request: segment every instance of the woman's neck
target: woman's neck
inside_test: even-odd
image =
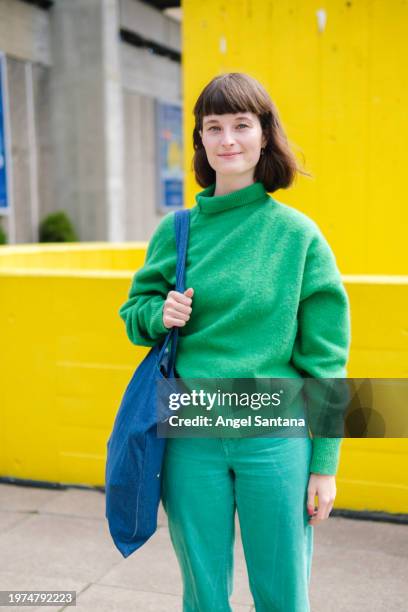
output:
[[[246,187],[253,184],[255,182],[253,176],[244,175],[242,176],[232,176],[234,177],[217,176],[216,181],[216,185],[214,195],[215,196],[225,195]]]

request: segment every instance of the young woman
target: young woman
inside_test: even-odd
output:
[[[349,304],[332,251],[316,223],[301,212],[272,198],[268,193],[290,186],[299,170],[275,108],[267,92],[256,79],[241,73],[228,73],[216,77],[202,90],[194,109],[195,118],[193,167],[198,184],[205,188],[196,195],[196,205],[190,210],[190,231],[186,270],[186,292],[174,292],[176,255],[172,212],[163,217],[149,244],[144,266],[135,274],[127,301],[120,309],[131,342],[149,347],[163,339],[173,325],[180,328],[175,371],[182,378],[330,378],[345,377],[350,341]],[[336,494],[335,476],[338,464],[341,438],[302,437],[168,438],[162,474],[162,502],[168,517],[169,531],[182,574],[184,589],[183,612],[231,612],[229,600],[232,591],[235,512],[239,522],[251,590],[257,612],[308,612],[310,608],[308,593],[313,546],[313,527],[329,517]]]

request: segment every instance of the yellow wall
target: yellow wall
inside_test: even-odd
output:
[[[404,85],[405,59],[408,55],[408,38],[405,32],[408,15],[408,4],[396,1],[363,0],[359,2],[268,0],[205,1],[183,0],[183,61],[186,206],[194,205],[194,195],[199,188],[190,170],[192,155],[193,106],[202,88],[217,74],[232,71],[247,72],[263,83],[276,104],[289,139],[299,160],[314,175],[312,179],[300,176],[292,188],[275,192],[275,198],[310,215],[319,225],[333,248],[351,300],[352,318],[352,346],[348,377],[407,377],[408,373],[408,258],[405,244],[408,231],[408,208],[405,202],[406,146],[407,136],[405,112],[408,102],[408,90]],[[408,440],[347,440],[343,442],[336,502],[338,507],[408,512]],[[316,12],[319,8],[326,11],[326,28],[319,32]]]
[[[408,4],[392,1],[331,2],[248,1],[183,1],[183,78],[186,190],[186,206],[192,206],[197,188],[190,170],[193,104],[202,87],[218,72],[243,70],[262,80],[276,103],[289,138],[306,157],[306,168],[314,174],[314,179],[300,177],[293,189],[275,192],[276,198],[305,212],[318,222],[335,252],[350,297],[352,314],[352,345],[348,376],[353,377],[407,377],[408,334],[407,329],[408,289],[406,251],[403,247],[408,213],[405,204],[405,147],[404,114],[408,93],[401,85],[408,40],[404,32]],[[133,273],[143,262],[145,244],[110,245],[96,244],[0,247],[0,370],[2,374],[0,417],[0,472],[1,476],[99,485],[103,484],[106,443],[123,391],[133,371],[148,349],[131,345],[117,311],[126,298]],[[344,440],[338,477],[337,507],[408,512],[408,441],[404,439]],[[327,9],[326,30],[318,33],[316,9]]]
[[[119,307],[126,300],[133,273],[144,262],[145,246],[142,242],[124,245],[102,244],[17,246],[0,248],[0,334],[3,349],[0,353],[1,389],[0,420],[0,476],[75,484],[103,485],[107,439],[124,390],[135,368],[149,349],[132,345],[127,338],[124,325],[118,314]],[[405,315],[408,310],[408,284],[398,284],[385,288],[380,285],[360,283],[354,278],[345,284],[350,297],[355,326],[350,363],[349,376],[406,376],[406,334],[404,330]],[[344,439],[339,470],[337,507],[408,512],[407,440],[358,440]]]
[[[343,274],[408,274],[407,253],[404,246],[408,223],[406,200],[407,131],[405,118],[408,99],[405,64],[408,53],[406,26],[408,19],[408,4],[398,1],[362,0],[358,2],[269,0],[207,0],[203,2],[183,0],[183,79],[186,189],[188,206],[192,204],[197,187],[190,170],[192,154],[193,106],[202,88],[217,74],[232,71],[248,72],[264,84],[277,106],[290,141],[300,148],[295,150],[301,162],[303,152],[307,168],[315,178],[300,177],[294,188],[274,192],[278,199],[311,215],[321,226],[336,253]],[[326,10],[327,20],[324,32],[318,32],[316,12],[319,8]]]
[[[71,245],[0,247],[0,335],[3,349],[0,353],[1,389],[0,422],[0,475],[81,484],[103,484],[106,443],[125,386],[140,359],[146,354],[146,349],[132,345],[127,339],[123,323],[118,316],[118,308],[126,300],[133,272],[142,265],[145,255],[145,244],[129,243],[125,245],[87,244]],[[39,268],[19,267],[34,263]]]

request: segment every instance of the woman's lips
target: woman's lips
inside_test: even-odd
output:
[[[218,156],[225,157],[232,157],[241,153],[239,152],[235,153],[229,154],[221,154]]]

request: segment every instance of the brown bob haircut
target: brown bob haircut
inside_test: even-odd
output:
[[[257,115],[267,142],[264,148],[264,153],[260,158],[255,169],[254,180],[262,182],[267,192],[273,192],[280,188],[288,188],[293,182],[297,172],[308,176],[312,176],[299,167],[295,156],[291,149],[283,128],[276,108],[268,93],[259,81],[244,73],[232,72],[216,76],[205,87],[198,97],[193,111],[195,118],[195,125],[193,133],[194,154],[191,168],[194,172],[197,183],[204,188],[216,182],[216,172],[209,164],[199,131],[203,129],[203,117],[212,114],[234,114],[240,112],[251,112]]]

